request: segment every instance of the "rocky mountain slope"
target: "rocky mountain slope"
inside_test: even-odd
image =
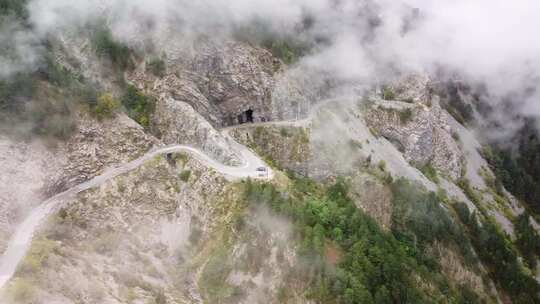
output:
[[[36,82],[51,84],[44,89],[72,101],[67,114],[77,125],[63,138],[38,133],[21,137],[8,131],[0,137],[0,255],[12,244],[22,221],[43,201],[68,189],[78,190],[60,201],[45,221],[37,223],[31,242],[13,276],[0,273],[8,282],[0,288],[0,304],[37,303],[126,303],[534,303],[540,297],[537,243],[539,226],[520,201],[504,188],[481,152],[483,142],[473,130],[454,119],[435,88],[435,76],[420,73],[403,76],[364,90],[348,82],[346,88],[327,80],[331,75],[309,78],[319,71],[281,58],[264,45],[233,38],[210,39],[203,35],[187,46],[184,35],[172,35],[152,46],[159,51],[146,52],[105,35],[104,41],[96,42],[95,33],[83,30],[52,37],[49,45],[53,60],[45,71],[32,76]],[[183,144],[187,152],[171,151],[146,159],[147,152]],[[134,167],[118,175],[105,174],[143,157]],[[103,181],[79,192],[80,185],[97,177]],[[52,102],[36,94],[29,98],[28,104]],[[100,54],[99,42],[109,46]],[[93,94],[81,94],[81,85]]]

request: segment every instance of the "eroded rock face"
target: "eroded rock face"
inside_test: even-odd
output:
[[[392,142],[399,146],[407,160],[417,166],[422,166],[429,164],[455,180],[461,176],[462,154],[458,145],[452,136],[452,130],[448,122],[448,117],[436,101],[430,107],[395,101],[383,101],[379,100],[374,103],[365,114],[366,121],[369,127]]]
[[[159,135],[161,140],[166,144],[187,144],[199,148],[213,158],[223,163],[231,165],[238,165],[242,162],[239,157],[230,147],[226,137],[225,137],[188,104],[171,98],[158,100],[154,115],[153,126]]]
[[[238,115],[249,109],[254,111],[254,121],[265,121],[270,119],[270,105],[271,92],[274,85],[273,73],[274,65],[274,60],[271,54],[265,49],[238,42],[230,42],[223,45],[204,45],[198,50],[197,55],[189,67],[189,71],[204,77],[199,77],[195,81],[203,94],[220,109],[226,124],[238,123]]]
[[[128,80],[134,83],[140,88],[148,88],[151,94],[165,98],[170,97],[188,103],[216,127],[241,123],[251,120],[255,122],[271,120],[271,93],[274,86],[274,68],[275,60],[267,50],[241,42],[216,42],[202,41],[193,45],[193,49],[180,51],[171,58],[167,55],[167,75],[161,79],[154,76],[142,66],[128,76]],[[246,111],[253,111],[249,116]]]
[[[48,187],[47,192],[52,195],[89,179],[97,175],[104,169],[124,163],[139,157],[153,147],[159,145],[159,141],[145,133],[143,128],[124,114],[117,114],[113,119],[106,119],[100,122],[84,113],[78,113],[78,131],[66,142],[61,144],[55,153],[59,155],[64,155],[65,161],[60,169],[59,173]]]
[[[388,88],[394,95],[394,100],[410,102],[415,103],[428,103],[432,98],[430,87],[430,78],[425,74],[411,74],[400,78],[388,86]]]
[[[310,162],[312,155],[312,149],[310,145],[309,130],[303,127],[273,126],[271,125],[252,128],[249,125],[244,128],[239,128],[232,131],[231,135],[237,140],[243,144],[254,148],[259,154],[272,160],[279,168],[291,171],[302,176],[309,176]]]

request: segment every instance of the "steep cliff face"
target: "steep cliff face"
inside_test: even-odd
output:
[[[403,153],[406,159],[413,164],[420,167],[430,165],[454,180],[458,179],[461,175],[463,155],[457,142],[452,136],[452,130],[448,121],[448,115],[443,112],[435,99],[430,107],[394,101],[377,101],[366,113],[366,121],[369,127],[373,128],[377,133],[396,144]]]
[[[281,126],[265,125],[255,127],[247,126],[233,129],[231,135],[237,140],[243,144],[251,147],[261,155],[283,170],[291,171],[302,176],[309,176],[310,171],[309,162],[312,156],[312,148],[309,141],[309,130],[303,127],[293,127],[285,125]]]
[[[209,41],[203,41],[196,44],[193,49],[182,54],[181,62],[178,54],[171,57],[165,52],[166,76],[161,79],[154,77],[148,69],[141,67],[134,73],[128,76],[128,80],[134,82],[140,87],[148,87],[155,96],[169,96],[175,99],[188,103],[216,127],[242,123],[248,121],[265,121],[271,119],[271,110],[270,105],[271,93],[274,86],[274,60],[270,53],[264,49],[239,42],[227,42],[217,43]],[[245,113],[252,110],[252,115],[248,118]]]
[[[206,120],[187,103],[173,99],[168,98],[166,99],[161,99],[157,102],[155,112],[153,115],[152,127],[159,138],[166,144],[173,144],[180,143],[192,145],[200,148],[209,155],[223,163],[231,165],[236,165],[240,164],[240,160],[237,154],[231,148],[226,137],[218,131]]]
[[[52,193],[57,193],[98,175],[103,169],[125,163],[139,157],[159,143],[155,138],[145,133],[143,128],[124,114],[117,114],[112,118],[99,121],[84,112],[78,112],[78,130],[68,141],[58,146],[56,153],[65,157],[65,161],[59,171],[59,175],[55,179],[48,187],[47,192]]]

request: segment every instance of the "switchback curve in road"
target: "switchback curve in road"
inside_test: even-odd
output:
[[[209,157],[198,149],[184,145],[177,145],[160,148],[147,152],[144,156],[115,168],[108,169],[104,173],[54,196],[41,203],[39,206],[32,210],[30,214],[17,228],[9,242],[6,250],[0,258],[0,291],[4,286],[10,280],[15,272],[18,265],[26,254],[31,244],[34,233],[37,228],[61,203],[66,201],[82,191],[96,187],[115,177],[133,170],[137,168],[149,160],[159,155],[183,152],[189,154],[211,168],[223,174],[227,179],[231,180],[243,178],[258,178],[271,179],[273,176],[273,171],[258,157],[246,147],[239,144],[233,140],[229,139],[230,144],[240,153],[243,163],[241,166],[235,167],[225,165]],[[261,172],[256,170],[260,167],[265,167],[267,171]]]

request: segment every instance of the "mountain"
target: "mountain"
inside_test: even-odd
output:
[[[538,196],[538,138],[535,118],[512,112],[515,102],[507,98],[496,105],[490,88],[445,66],[432,69],[405,69],[380,60],[373,43],[391,20],[378,12],[389,12],[370,1],[321,1],[321,7],[299,1],[300,12],[259,0],[256,17],[242,15],[254,8],[240,1],[202,6],[187,1],[125,4],[114,1],[53,2],[0,0],[0,28],[12,28],[11,35],[1,35],[0,62],[6,67],[0,78],[0,304],[136,303],[540,303]],[[348,29],[352,21],[358,38],[377,67],[360,69],[347,40],[334,42],[336,24]],[[399,6],[405,26],[398,32],[413,35],[425,16],[417,9]],[[502,107],[513,120],[528,122],[514,130],[497,119]],[[513,132],[515,146],[509,145],[502,132]]]

